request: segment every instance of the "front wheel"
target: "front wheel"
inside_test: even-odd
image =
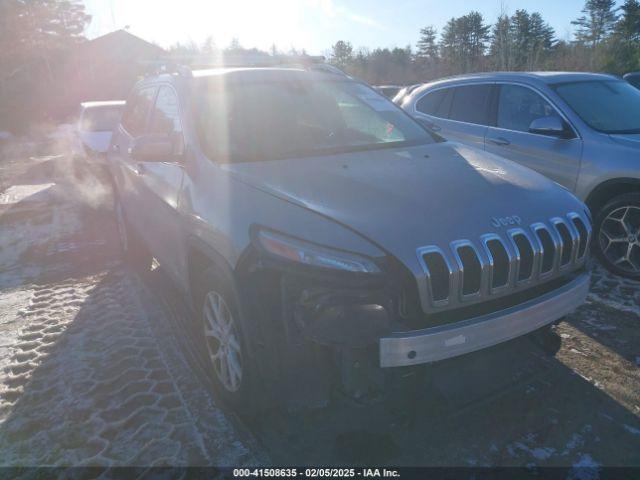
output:
[[[249,350],[251,343],[247,341],[250,335],[237,307],[235,291],[232,280],[221,274],[214,268],[209,268],[203,273],[199,283],[198,303],[199,307],[199,328],[206,348],[208,375],[212,382],[215,395],[231,407],[243,413],[256,413],[264,407],[264,403],[255,392],[259,375],[256,368],[255,360]]]
[[[640,193],[632,193],[618,196],[608,203],[597,213],[594,225],[594,253],[605,267],[615,274],[634,279],[640,279]]]

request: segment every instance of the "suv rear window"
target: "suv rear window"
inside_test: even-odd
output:
[[[484,125],[488,125],[490,117],[489,106],[489,98],[492,87],[491,85],[469,85],[455,88],[449,119],[469,123]]]
[[[100,107],[86,108],[83,112],[81,119],[81,123],[80,127],[82,131],[92,132],[107,131],[113,131],[121,117],[122,107],[118,106],[110,106],[106,107]]]
[[[195,93],[198,97],[196,118],[199,136],[205,152],[210,158],[223,162],[254,161],[341,153],[433,142],[433,137],[419,124],[386,98],[358,82],[308,79],[297,77],[284,80],[265,82],[207,83]]]

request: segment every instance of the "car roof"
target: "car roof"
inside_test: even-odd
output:
[[[210,79],[214,80],[223,78],[227,81],[231,80],[235,81],[240,80],[244,82],[279,81],[304,77],[308,78],[325,79],[330,78],[338,80],[349,80],[350,78],[346,74],[334,72],[327,69],[310,69],[294,67],[218,67],[209,69],[193,70],[189,71],[187,75],[175,73],[164,73],[159,75],[147,77],[138,84],[143,85],[153,84],[160,81],[171,82],[179,82],[190,79],[195,79],[199,81]]]
[[[123,100],[114,100],[112,101],[93,101],[81,102],[81,107],[85,109],[92,108],[108,107],[119,106],[124,106],[126,102]]]
[[[433,81],[423,84],[420,88],[415,90],[416,94],[439,85],[455,84],[467,82],[498,81],[517,81],[534,84],[550,84],[579,81],[608,80],[621,80],[613,75],[583,72],[572,72],[544,71],[542,72],[488,72],[468,74],[449,77]]]

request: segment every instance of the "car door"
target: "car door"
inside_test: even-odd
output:
[[[154,105],[150,112],[147,133],[152,135],[169,136],[173,145],[174,155],[166,161],[137,161],[136,166],[138,171],[137,178],[139,182],[140,195],[145,217],[141,222],[145,229],[140,233],[154,257],[157,258],[164,270],[176,279],[180,278],[180,261],[177,253],[182,251],[179,245],[183,242],[180,216],[178,210],[179,194],[183,179],[184,141],[178,94],[169,84],[159,86]]]
[[[155,99],[157,89],[154,85],[135,89],[127,101],[120,124],[113,136],[108,156],[113,180],[129,226],[139,238],[144,229],[143,224],[146,218],[144,205],[141,196],[142,192],[138,166],[130,156],[130,150],[135,139],[146,131],[148,117]]]
[[[490,108],[493,84],[470,84],[443,88],[431,91],[416,102],[416,117],[428,128],[438,133],[448,140],[457,141],[484,149],[484,139],[491,116]]]
[[[571,190],[575,188],[582,152],[582,141],[566,120],[552,104],[537,91],[528,86],[513,84],[500,84],[497,98],[496,125],[489,127],[485,141],[486,150],[517,162],[535,170]],[[529,126],[532,121],[546,116],[558,116],[565,125],[566,133],[561,136],[552,136],[530,133]]]

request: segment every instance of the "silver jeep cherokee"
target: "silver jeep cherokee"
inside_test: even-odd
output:
[[[591,226],[585,205],[563,188],[531,170],[471,147],[441,140],[373,89],[340,73],[309,68],[233,68],[165,74],[140,81],[128,100],[122,121],[113,138],[109,156],[116,188],[116,211],[123,248],[130,261],[146,267],[153,255],[197,311],[194,327],[205,344],[214,389],[238,408],[249,411],[284,397],[309,403],[324,400],[335,387],[354,397],[368,394],[405,369],[392,369],[440,361],[483,349],[545,327],[572,311],[584,301],[590,283],[586,263]]]

